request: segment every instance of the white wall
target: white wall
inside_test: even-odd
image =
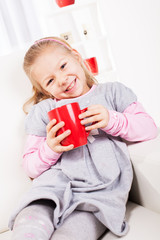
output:
[[[139,100],[144,106],[148,113],[150,113],[159,127],[160,125],[160,1],[158,0],[98,0],[100,4],[100,8],[105,26],[109,37],[113,55],[120,80],[122,82],[132,88],[137,95]]]

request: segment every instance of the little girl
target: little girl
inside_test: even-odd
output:
[[[112,83],[98,84],[90,71],[88,66],[77,51],[72,48],[68,43],[58,38],[53,37],[41,39],[35,42],[30,48],[26,54],[24,60],[24,69],[30,80],[33,86],[33,96],[24,106],[25,112],[29,104],[33,104],[26,118],[25,126],[27,137],[23,158],[23,167],[30,178],[34,179],[33,184],[31,188],[21,201],[19,205],[12,215],[9,224],[11,229],[13,229],[13,240],[22,240],[29,239],[40,240],[58,239],[58,231],[64,227],[67,223],[64,234],[60,239],[92,240],[97,239],[104,231],[107,228],[118,236],[125,235],[128,230],[128,226],[125,220],[125,213],[128,196],[132,181],[132,169],[126,144],[123,139],[131,142],[148,140],[157,136],[157,129],[153,120],[145,111],[133,92],[128,88],[117,82]],[[66,146],[61,145],[62,140],[72,133],[69,129],[57,137],[56,132],[66,124],[64,122],[56,123],[55,119],[49,122],[47,113],[52,109],[73,102],[78,102],[81,109],[87,108],[87,111],[79,115],[82,125],[85,125],[86,131],[90,131],[87,144],[75,149],[73,144]]]

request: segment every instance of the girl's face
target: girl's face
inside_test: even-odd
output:
[[[33,77],[48,94],[58,99],[63,99],[79,97],[89,91],[89,87],[88,87],[85,74],[83,69],[80,63],[81,59],[77,53],[70,54],[65,52],[64,49],[59,48],[55,49],[49,47],[38,57],[32,67],[31,73]]]

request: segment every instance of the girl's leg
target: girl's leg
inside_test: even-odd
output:
[[[53,234],[50,240],[96,240],[105,232],[106,228],[92,213],[88,212],[78,211],[74,211],[65,221],[61,227],[56,230]]]
[[[46,200],[40,200],[34,202],[25,208],[20,212],[16,218],[14,225],[13,230],[12,240],[49,240],[54,231],[53,220],[54,205],[52,201]]]

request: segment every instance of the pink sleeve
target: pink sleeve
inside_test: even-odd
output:
[[[147,114],[142,106],[139,102],[134,102],[126,108],[124,112],[122,113],[114,111],[109,111],[109,115],[110,117],[109,122],[106,128],[101,129],[112,136],[119,136],[128,141],[143,141],[152,139],[156,137],[157,135],[157,128],[152,118]]]
[[[46,138],[44,137],[40,137],[32,135],[28,135],[27,138],[24,151],[23,158],[23,166],[26,172],[29,177],[34,178],[38,177],[41,173],[48,169],[57,162],[57,161],[61,155],[62,154],[57,153],[50,149],[46,142]]]

